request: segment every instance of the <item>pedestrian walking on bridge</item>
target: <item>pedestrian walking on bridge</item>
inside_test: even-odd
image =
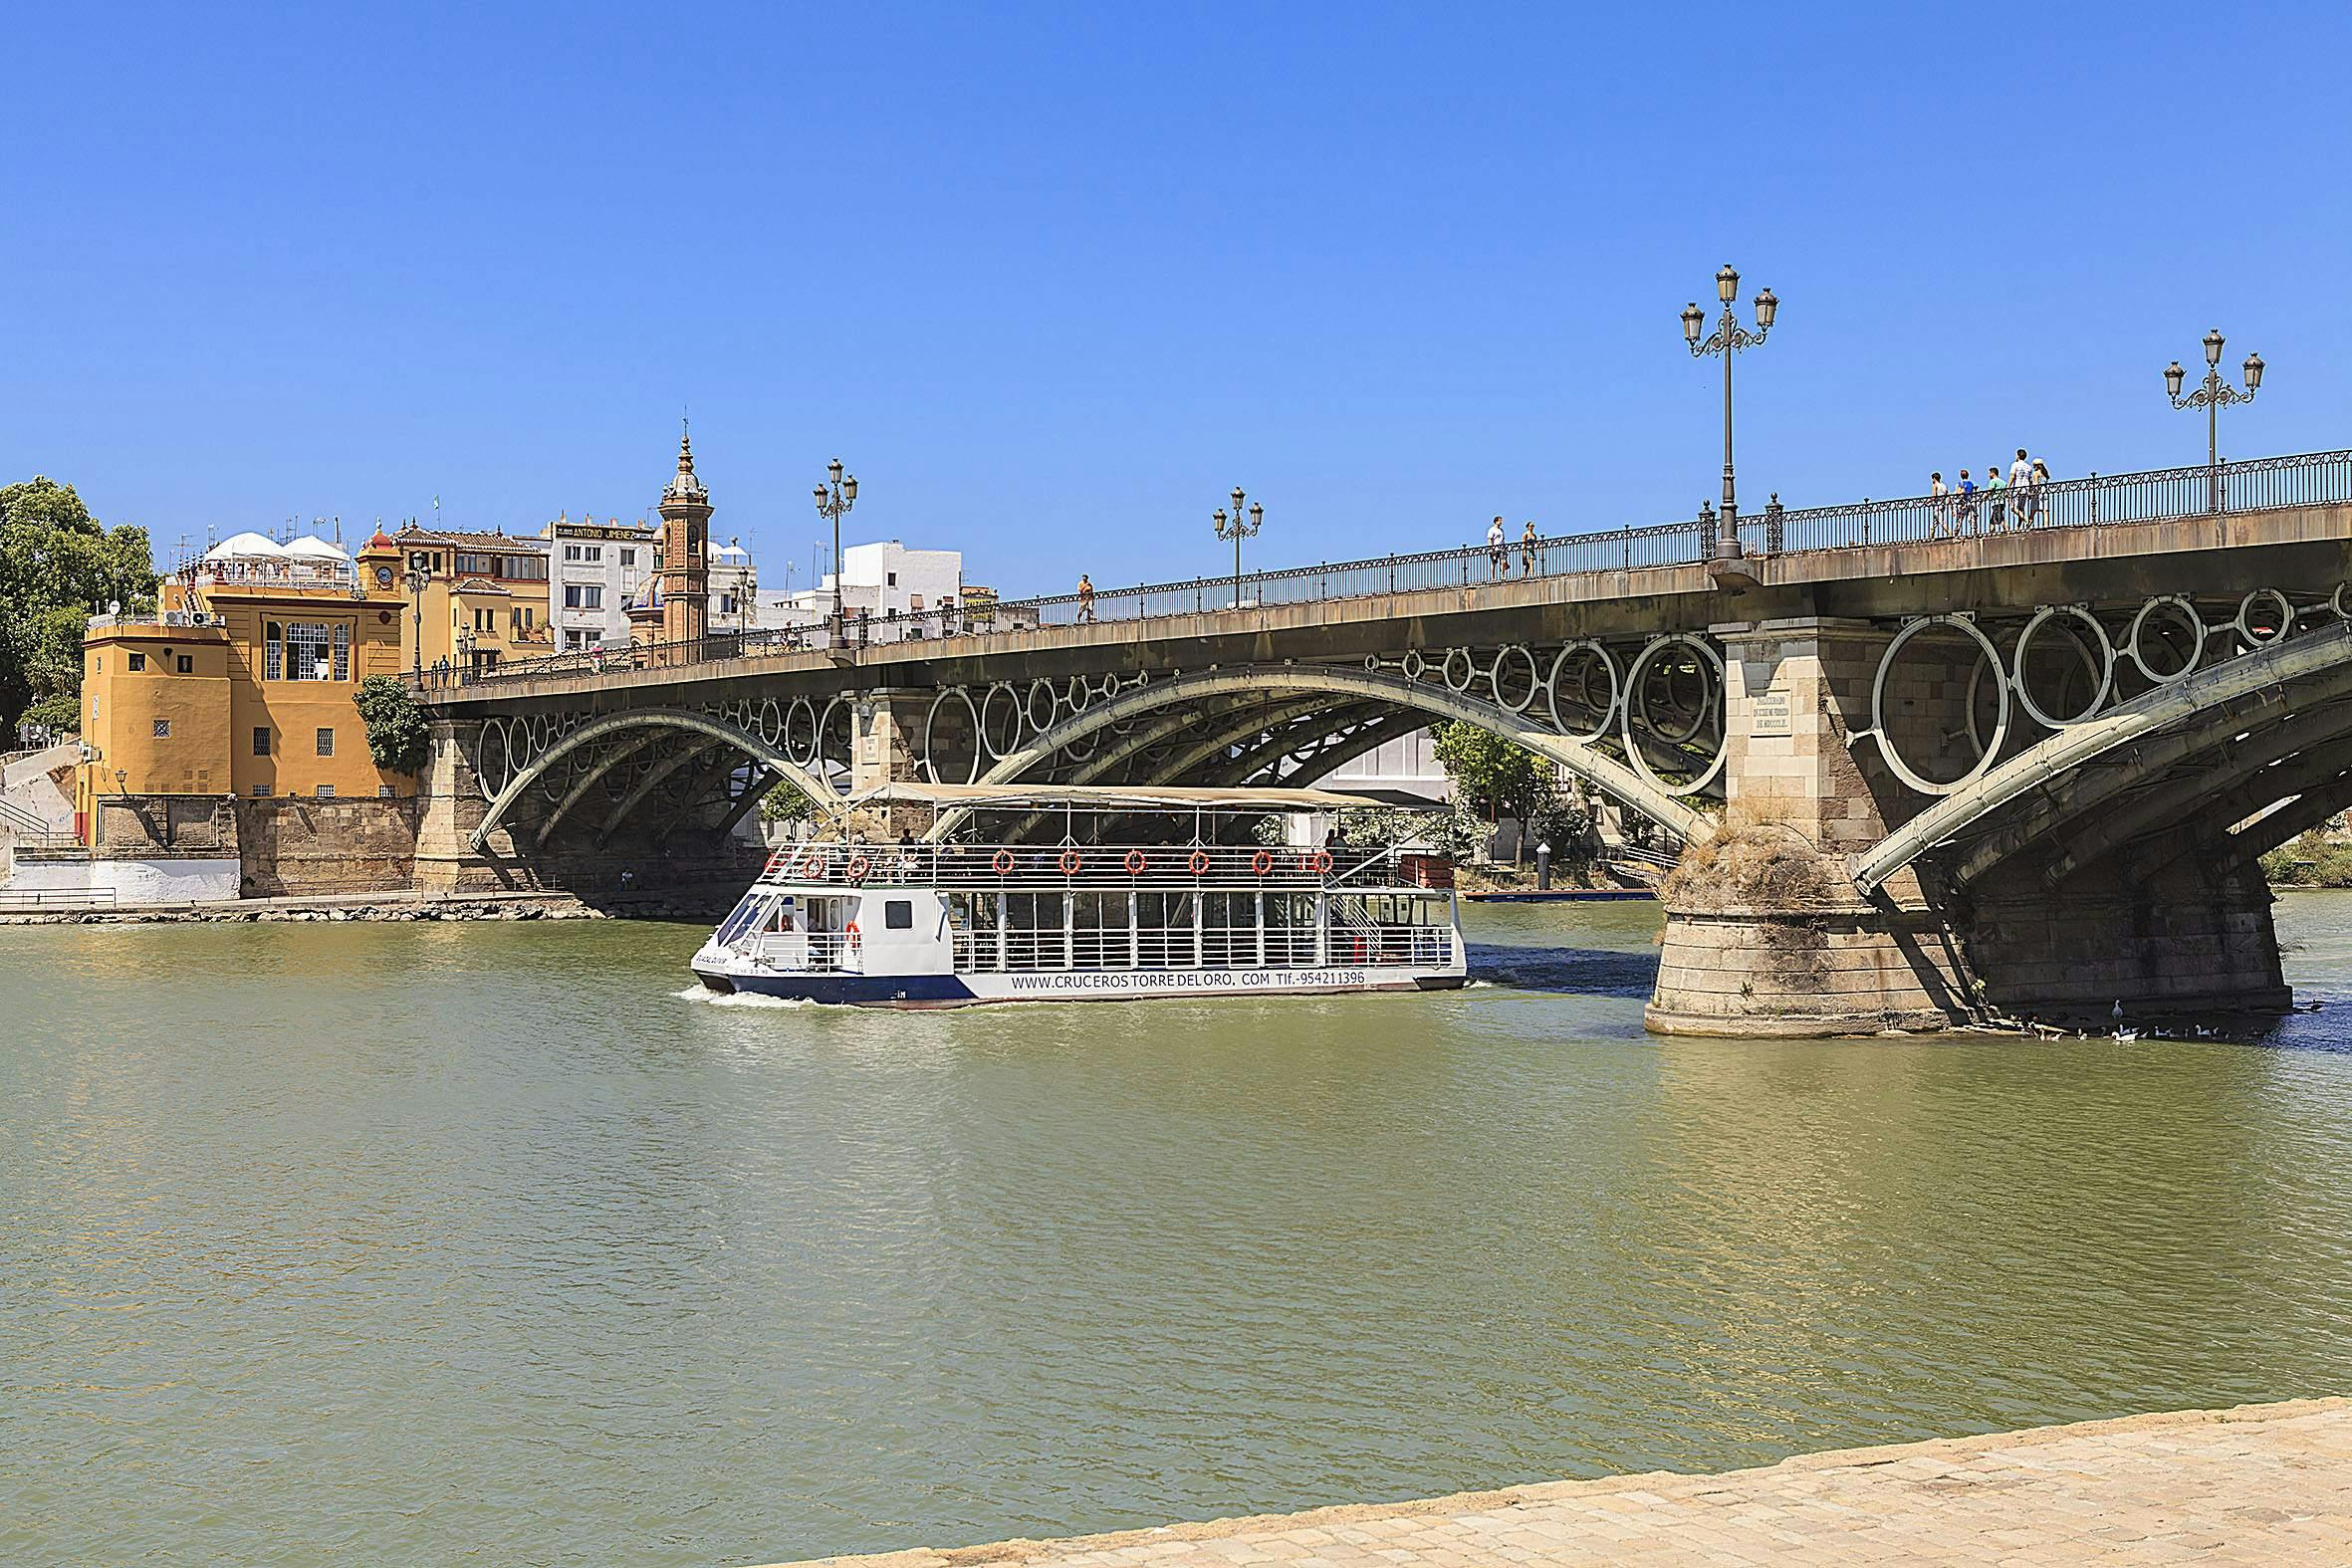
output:
[[[1088,574],[1081,572],[1077,587],[1077,622],[1092,622],[1096,620],[1094,604],[1094,589]]]
[[[1509,560],[1507,541],[1503,518],[1498,514],[1493,520],[1487,538],[1491,563],[1494,575],[1499,580],[1509,575]]]
[[[1522,577],[1532,577],[1535,573],[1538,534],[1534,523],[1530,519],[1526,523],[1522,539]]]

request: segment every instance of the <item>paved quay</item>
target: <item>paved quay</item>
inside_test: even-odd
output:
[[[2352,1561],[2352,1399],[2326,1399],[2183,1412],[1803,1456],[1769,1466],[1710,1475],[1653,1473],[1535,1483],[1404,1503],[1327,1508],[1062,1539],[817,1559],[830,1568],[965,1568],[969,1565],[1053,1564],[1055,1568],[1225,1568],[1264,1563],[1465,1568],[1482,1564],[1615,1562],[1650,1564],[2114,1563],[2342,1564]]]

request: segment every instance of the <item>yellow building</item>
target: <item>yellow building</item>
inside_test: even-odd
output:
[[[414,781],[374,767],[353,699],[362,677],[401,673],[401,597],[365,584],[342,552],[315,539],[284,547],[257,535],[240,535],[162,584],[158,610],[150,615],[95,617],[84,639],[83,736],[91,755],[78,772],[76,807],[84,838],[101,797],[162,795],[359,797],[413,794]]]
[[[400,626],[402,668],[429,670],[487,669],[517,659],[544,657],[556,651],[550,606],[549,544],[543,540],[495,534],[423,530],[408,526],[389,539],[378,533],[356,558],[357,570],[369,594],[395,594],[406,600]]]

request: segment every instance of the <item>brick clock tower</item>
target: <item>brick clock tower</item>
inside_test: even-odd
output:
[[[661,520],[658,568],[655,576],[661,617],[657,637],[662,642],[684,642],[705,636],[708,604],[707,563],[708,521],[712,513],[706,488],[696,476],[688,436],[682,432],[676,474],[665,489],[658,509]]]

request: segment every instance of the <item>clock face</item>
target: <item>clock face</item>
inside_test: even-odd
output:
[[[394,574],[388,565],[378,565],[374,572],[376,582],[378,586],[390,586]]]

